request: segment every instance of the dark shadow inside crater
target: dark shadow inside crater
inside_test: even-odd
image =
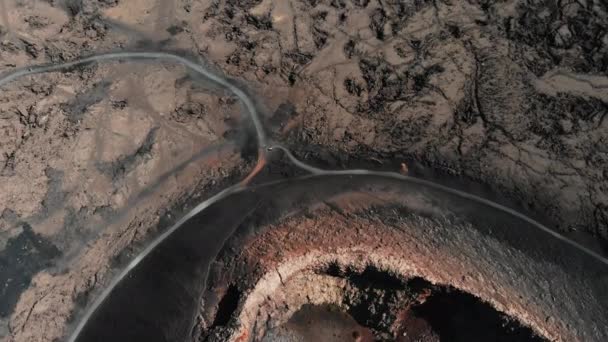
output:
[[[482,302],[470,294],[453,289],[442,288],[432,294],[425,303],[413,308],[413,314],[427,322],[438,336],[440,341],[505,341],[517,342],[532,341],[547,341],[538,336],[529,328],[521,325],[511,318],[495,310],[491,305]]]
[[[317,275],[345,279],[349,285],[342,289],[343,300],[336,303],[314,304],[304,304],[284,323],[265,332],[262,341],[416,341],[421,342],[460,341],[535,342],[546,341],[530,328],[521,324],[518,320],[498,311],[489,304],[470,294],[448,286],[434,285],[424,279],[417,277],[405,281],[372,265],[359,272],[352,270],[338,271],[334,264]],[[292,287],[286,284],[281,292],[297,292],[301,295],[315,296],[298,287]],[[320,293],[331,292],[330,289],[321,290],[323,281],[318,283]],[[233,296],[229,290],[222,301]]]

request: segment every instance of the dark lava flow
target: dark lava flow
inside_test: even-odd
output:
[[[53,262],[61,253],[55,246],[46,239],[33,231],[31,227],[26,223],[21,224],[22,232],[15,237],[9,239],[4,250],[0,251],[0,284],[5,284],[0,290],[0,317],[6,317],[10,315],[15,305],[19,298],[20,293],[29,286],[33,276],[41,270],[50,266]]]

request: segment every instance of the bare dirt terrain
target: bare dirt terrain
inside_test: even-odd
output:
[[[554,228],[599,249],[606,247],[608,228],[608,3],[600,0],[575,1],[321,0],[90,0],[2,0],[1,5],[0,71],[37,64],[59,63],[108,51],[168,51],[188,56],[241,84],[256,101],[269,136],[284,143],[301,160],[337,169],[361,165],[395,171],[405,162],[411,175],[439,174],[446,180],[480,184],[542,218]],[[166,227],[190,204],[240,180],[253,166],[255,153],[250,124],[235,97],[172,62],[110,61],[21,78],[3,86],[0,97],[0,338],[9,341],[53,341],[63,337],[75,307],[105,281],[118,256],[128,258],[132,247]]]

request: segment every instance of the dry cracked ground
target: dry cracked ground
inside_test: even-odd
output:
[[[412,174],[479,184],[528,210],[562,232],[602,249],[608,236],[608,2],[601,0],[559,1],[551,0],[488,1],[476,0],[183,0],[169,1],[147,0],[5,0],[1,1],[0,60],[2,71],[33,64],[56,63],[102,52],[127,50],[172,51],[194,58],[215,71],[239,81],[258,102],[267,131],[305,161],[334,168],[360,166],[397,171],[404,162]],[[0,291],[0,337],[7,341],[52,341],[63,336],[73,310],[97,284],[105,282],[116,256],[164,227],[189,204],[239,180],[252,166],[252,142],[243,109],[231,94],[205,82],[177,64],[125,61],[86,65],[63,71],[25,77],[3,87],[0,95]]]

